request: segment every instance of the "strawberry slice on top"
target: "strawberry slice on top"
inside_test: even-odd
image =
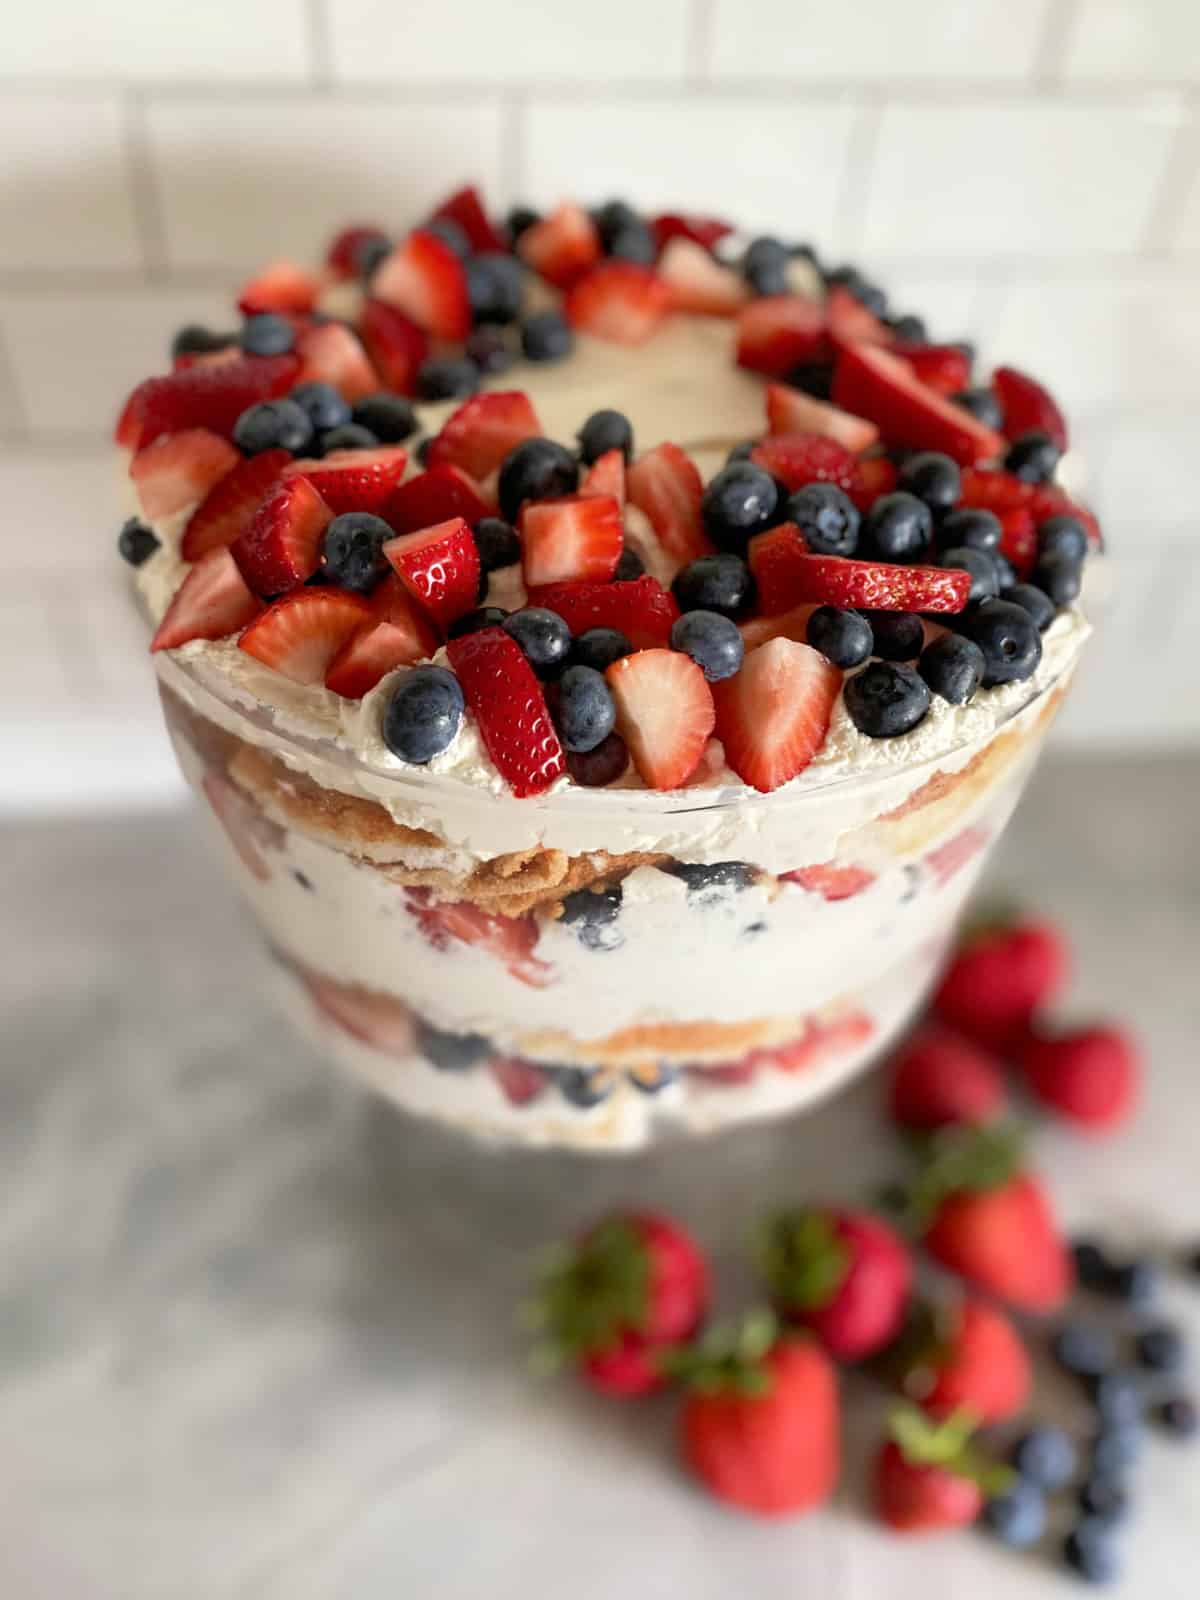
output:
[[[800,295],[779,295],[755,298],[739,313],[736,331],[736,361],[739,366],[774,377],[784,377],[798,365],[823,359],[827,353],[827,329],[824,308],[816,302]]]
[[[876,423],[885,442],[909,448],[942,451],[967,466],[1001,456],[1005,448],[1004,437],[922,382],[901,358],[889,351],[867,344],[842,346],[835,367],[831,398],[837,406]]]
[[[639,650],[668,644],[672,626],[679,616],[679,608],[673,596],[653,577],[644,575],[636,579],[609,583],[582,582],[551,585],[529,592],[529,604],[547,607],[561,616],[574,635],[595,627],[609,627],[622,631]]]
[[[599,233],[592,219],[581,206],[565,203],[521,233],[516,247],[517,254],[548,282],[560,289],[567,289],[601,258],[602,245]]]
[[[626,471],[627,500],[646,515],[665,555],[680,567],[712,551],[713,547],[702,527],[701,506],[704,485],[695,463],[677,444],[665,442],[644,453]]]
[[[242,459],[215,484],[188,520],[181,542],[181,554],[186,561],[195,561],[209,550],[229,546],[248,529],[258,508],[292,459],[286,450],[276,448]]]
[[[456,466],[440,463],[398,485],[384,503],[380,513],[399,535],[414,532],[458,516],[473,526],[490,511],[474,481]]]
[[[137,452],[130,465],[130,473],[143,513],[151,519],[168,517],[202,500],[216,484],[237,466],[242,457],[228,441],[205,429],[196,428],[161,437]]]
[[[616,706],[617,727],[644,782],[652,789],[669,790],[682,786],[692,776],[703,755],[715,721],[712,692],[700,668],[688,655],[667,649],[640,650],[613,663],[605,673]]]
[[[245,630],[239,641],[239,648],[295,682],[303,684],[322,684],[332,660],[372,613],[365,597],[329,587],[302,588],[277,600]]]
[[[683,236],[675,236],[664,246],[656,268],[660,277],[668,285],[672,310],[722,317],[736,316],[749,299],[749,287],[737,273],[716,261],[705,247]]]
[[[816,481],[832,483],[849,494],[859,479],[860,465],[847,447],[837,440],[811,431],[802,430],[775,434],[759,442],[751,452],[751,460],[772,473],[793,490]]]
[[[334,278],[342,281],[356,279],[360,274],[360,252],[363,247],[378,239],[386,239],[386,230],[378,224],[354,224],[341,229],[330,242],[325,257],[325,266]]]
[[[542,687],[520,647],[501,628],[488,628],[450,641],[446,650],[490,757],[518,799],[542,793],[566,772],[565,756],[549,715]]]
[[[809,645],[780,637],[759,646],[748,654],[739,673],[713,686],[717,733],[722,742],[727,762],[743,781],[762,792],[772,791],[801,772],[819,751],[825,739],[842,680],[842,673]]]
[[[304,314],[313,311],[320,289],[320,281],[316,274],[293,262],[281,260],[270,264],[242,286],[238,293],[237,302],[240,311],[247,316],[266,312]]]
[[[407,463],[407,451],[402,447],[390,446],[373,449],[346,449],[333,451],[322,458],[296,459],[285,466],[282,475],[285,480],[298,476],[306,477],[335,515],[357,510],[377,513],[402,479]]]
[[[333,659],[325,678],[326,687],[346,698],[360,698],[369,691],[388,673],[401,666],[411,665],[431,657],[439,643],[436,633],[395,574],[389,574],[370,595],[369,602],[373,620],[364,622]]]
[[[350,404],[379,390],[382,382],[358,338],[346,327],[338,323],[328,323],[307,329],[298,336],[296,350],[303,364],[297,382],[326,382],[332,384]]]
[[[524,503],[520,515],[523,572],[527,587],[574,581],[606,581],[612,578],[623,549],[624,533],[619,505],[613,497],[594,495],[574,495]]]
[[[1001,366],[993,374],[992,385],[999,399],[1004,420],[1003,431],[1011,440],[1028,431],[1037,430],[1048,434],[1061,452],[1069,447],[1068,427],[1062,412],[1050,393],[1037,381],[1013,367]]]
[[[252,621],[263,610],[262,603],[248,588],[228,550],[221,546],[201,556],[176,592],[153,637],[150,648],[152,652],[175,648],[194,639],[217,640],[235,633]]]
[[[900,343],[895,346],[895,353],[906,361],[919,379],[943,395],[953,395],[968,387],[971,379],[971,363],[967,352],[961,345],[906,344]]]
[[[633,346],[642,344],[651,337],[670,308],[672,301],[670,287],[651,269],[632,262],[610,259],[596,265],[569,290],[564,307],[567,318],[575,328],[601,340]]]
[[[541,435],[543,430],[529,397],[521,391],[492,391],[472,396],[447,418],[439,433],[430,443],[426,461],[430,467],[446,464],[459,468],[476,480],[481,480],[498,467],[513,448],[527,438]]]
[[[783,384],[771,383],[767,388],[766,404],[769,433],[773,435],[803,432],[824,435],[841,443],[847,450],[857,453],[867,450],[879,439],[879,429],[874,423]]]
[[[970,590],[970,575],[957,569],[897,565],[810,554],[796,525],[783,524],[750,540],[749,563],[757,583],[761,609],[770,616],[806,602],[855,609],[930,611],[954,613],[964,610]]]
[[[152,442],[158,435],[201,427],[229,439],[240,414],[251,405],[281,396],[294,385],[300,362],[292,353],[277,356],[244,357],[214,365],[195,366],[145,380],[131,392],[115,428],[116,444],[135,451]]]
[[[878,317],[858,301],[845,285],[835,283],[828,291],[825,303],[825,312],[830,335],[836,341],[854,343],[862,342],[884,346],[894,344],[894,335]]]
[[[610,495],[622,509],[626,501],[626,466],[623,452],[617,448],[603,453],[589,468],[580,482],[580,493],[584,495]]]
[[[688,239],[711,251],[720,240],[735,231],[733,226],[721,219],[696,214],[664,213],[651,218],[650,225],[659,253],[663,251],[670,240],[677,238]]]
[[[383,553],[412,597],[435,622],[443,629],[477,604],[480,574],[478,551],[467,523],[460,517],[452,517],[442,523],[389,540],[383,545]]]
[[[502,252],[507,249],[506,242],[489,218],[478,190],[473,186],[468,185],[456,191],[438,206],[432,214],[433,218],[453,220],[462,228],[469,241],[473,252]]]
[[[333,513],[306,477],[298,476],[283,480],[260,505],[247,528],[230,547],[235,561],[250,588],[265,599],[286,593],[305,583],[319,568],[323,535]]]
[[[401,310],[378,299],[371,298],[366,301],[359,320],[359,334],[384,387],[395,392],[408,395],[414,393],[417,373],[429,352],[429,339],[423,328]]]
[[[399,308],[434,338],[451,342],[462,342],[471,328],[471,314],[464,268],[455,252],[437,235],[417,228],[385,258],[373,276],[371,286],[373,297]]]

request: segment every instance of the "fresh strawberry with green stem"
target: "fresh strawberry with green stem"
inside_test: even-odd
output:
[[[969,1415],[978,1426],[1007,1422],[1025,1410],[1033,1391],[1033,1372],[1028,1352],[1012,1320],[1001,1310],[980,1296],[950,1296],[936,1305],[928,1302],[915,1307],[899,1341],[880,1363],[902,1394],[933,1417],[944,1419],[960,1414]]]
[[[989,1495],[1005,1491],[1013,1480],[1012,1470],[984,1456],[972,1446],[973,1420],[964,1413],[937,1424],[915,1409],[902,1406],[890,1418],[889,1433],[876,1458],[873,1473],[873,1501],[878,1516],[892,1531],[907,1534],[935,1532],[974,1523]]]
[[[571,287],[564,302],[564,312],[574,328],[601,340],[631,346],[641,345],[651,337],[672,306],[672,295],[669,285],[650,268],[627,261],[609,259],[598,263]]]
[[[713,547],[703,530],[701,520],[703,482],[695,463],[677,444],[664,442],[640,455],[625,473],[627,500],[643,513],[652,526],[659,546],[672,563],[682,566],[712,551]]]
[[[263,611],[262,601],[248,588],[228,548],[218,547],[201,555],[176,591],[153,637],[150,648],[152,652],[175,648],[194,639],[217,640],[237,633]]]
[[[489,628],[449,641],[447,648],[450,665],[458,676],[468,707],[473,713],[489,755],[518,798],[542,793],[567,771],[564,754],[547,709],[543,689],[518,644],[500,628]]]
[[[797,775],[808,765],[824,742],[842,680],[840,671],[805,643],[779,637],[749,651],[738,674],[713,685],[717,734],[723,744],[726,761],[743,781],[762,792],[770,792]]]
[[[962,1034],[929,1024],[916,1032],[900,1049],[891,1064],[887,1103],[891,1122],[900,1127],[923,1132],[956,1124],[982,1125],[997,1120],[1007,1110],[1007,1094],[1000,1062]]]
[[[306,477],[298,476],[281,480],[259,506],[248,527],[229,547],[249,587],[265,599],[289,592],[308,581],[319,569],[323,536],[333,513]]]
[[[1036,1011],[1055,998],[1064,986],[1069,973],[1069,950],[1062,930],[1046,920],[1026,919],[1013,922],[986,923],[969,932],[944,972],[932,1003],[934,1012],[943,1021],[986,1048],[1003,1050],[1023,1037]]]
[[[224,476],[217,481],[188,520],[181,541],[181,554],[186,561],[195,561],[209,550],[229,546],[248,529],[257,510],[293,459],[287,451],[275,448],[241,460]]]
[[[385,543],[382,552],[412,597],[439,628],[444,629],[475,606],[478,597],[480,574],[478,550],[469,527],[461,517],[454,517],[431,527],[400,536]]]
[[[1143,1074],[1141,1051],[1126,1030],[1112,1026],[1096,1025],[1072,1030],[1052,1030],[1036,1025],[1020,1046],[1018,1060],[1027,1085],[1041,1103],[1081,1131],[1098,1135],[1111,1133],[1124,1124],[1135,1110]]]

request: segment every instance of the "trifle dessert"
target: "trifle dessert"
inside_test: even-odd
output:
[[[177,756],[274,957],[285,1005],[325,1051],[398,1104],[482,1135],[600,1150],[633,1147],[667,1130],[705,1131],[808,1104],[859,1070],[901,1030],[924,997],[984,856],[1010,813],[1089,632],[1078,602],[1086,559],[1101,540],[1095,518],[1057,482],[1067,426],[1047,390],[1011,367],[977,376],[969,345],[938,340],[852,267],[826,268],[808,245],[740,234],[714,218],[565,205],[494,219],[468,188],[402,235],[362,224],[338,232],[319,267],[272,263],[237,294],[237,326],[179,330],[166,372],[137,385],[115,429],[136,505],[118,540],[154,629],[151,651]]]

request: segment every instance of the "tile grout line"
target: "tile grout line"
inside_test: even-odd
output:
[[[1034,87],[1043,91],[1061,91],[1064,87],[1064,71],[1068,46],[1077,26],[1079,0],[1048,0],[1047,10],[1035,53],[1032,80]]]
[[[335,80],[330,20],[325,0],[303,0],[306,36],[309,60],[309,79],[312,87],[322,90],[332,89]]]
[[[525,154],[527,114],[526,97],[521,91],[502,95],[500,103],[499,178],[506,195],[507,204],[511,206],[523,201],[526,191],[527,180]]]
[[[714,0],[690,0],[684,43],[684,81],[686,86],[697,87],[708,84],[711,80],[712,53],[715,17]]]
[[[32,429],[25,397],[17,376],[17,369],[10,352],[2,318],[0,318],[0,396],[8,397],[9,412],[13,420],[11,428],[0,424],[0,448],[11,438],[19,447],[26,446],[32,437]]]
[[[867,204],[881,131],[884,107],[876,104],[857,107],[850,134],[835,212],[834,231],[839,253],[858,252],[861,248]]]
[[[129,91],[122,96],[122,127],[136,229],[142,255],[144,280],[157,285],[166,282],[168,267],[164,221],[145,120],[145,105],[140,93]]]
[[[1200,155],[1200,98],[1189,96],[1188,111],[1176,131],[1149,210],[1140,246],[1142,256],[1163,260],[1174,258],[1173,246]]]

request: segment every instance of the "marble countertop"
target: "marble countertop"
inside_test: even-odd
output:
[[[871,1405],[852,1407],[847,1485],[829,1510],[794,1524],[762,1527],[707,1502],[673,1465],[671,1402],[608,1408],[573,1386],[530,1377],[514,1318],[530,1257],[547,1238],[620,1199],[675,1207],[714,1252],[727,1306],[750,1292],[738,1249],[756,1212],[782,1197],[851,1194],[889,1168],[871,1080],[806,1118],[641,1155],[603,1160],[480,1149],[397,1116],[337,1078],[282,1028],[255,992],[256,944],[183,814],[11,825],[0,831],[0,990],[3,1000],[0,1304],[0,1594],[50,1600],[373,1600],[517,1600],[569,1592],[579,1600],[715,1600],[735,1594],[900,1600],[928,1592],[1033,1600],[1071,1592],[1049,1563],[997,1553],[972,1534],[907,1544],[885,1537],[862,1516],[855,1459],[876,1423]],[[1126,766],[1106,758],[1049,762],[1011,828],[994,879],[1065,919],[1082,952],[1069,1006],[1133,1018],[1153,1060],[1148,1101],[1134,1128],[1104,1148],[1044,1130],[1038,1148],[1065,1216],[1165,1246],[1199,1234],[1200,1029],[1200,757]],[[1200,1519],[1200,1451],[1157,1442],[1140,1480],[1143,1505],[1121,1594],[1163,1600],[1195,1596],[1195,1529]],[[1200,1334],[1200,1293],[1176,1282],[1171,1307]]]

